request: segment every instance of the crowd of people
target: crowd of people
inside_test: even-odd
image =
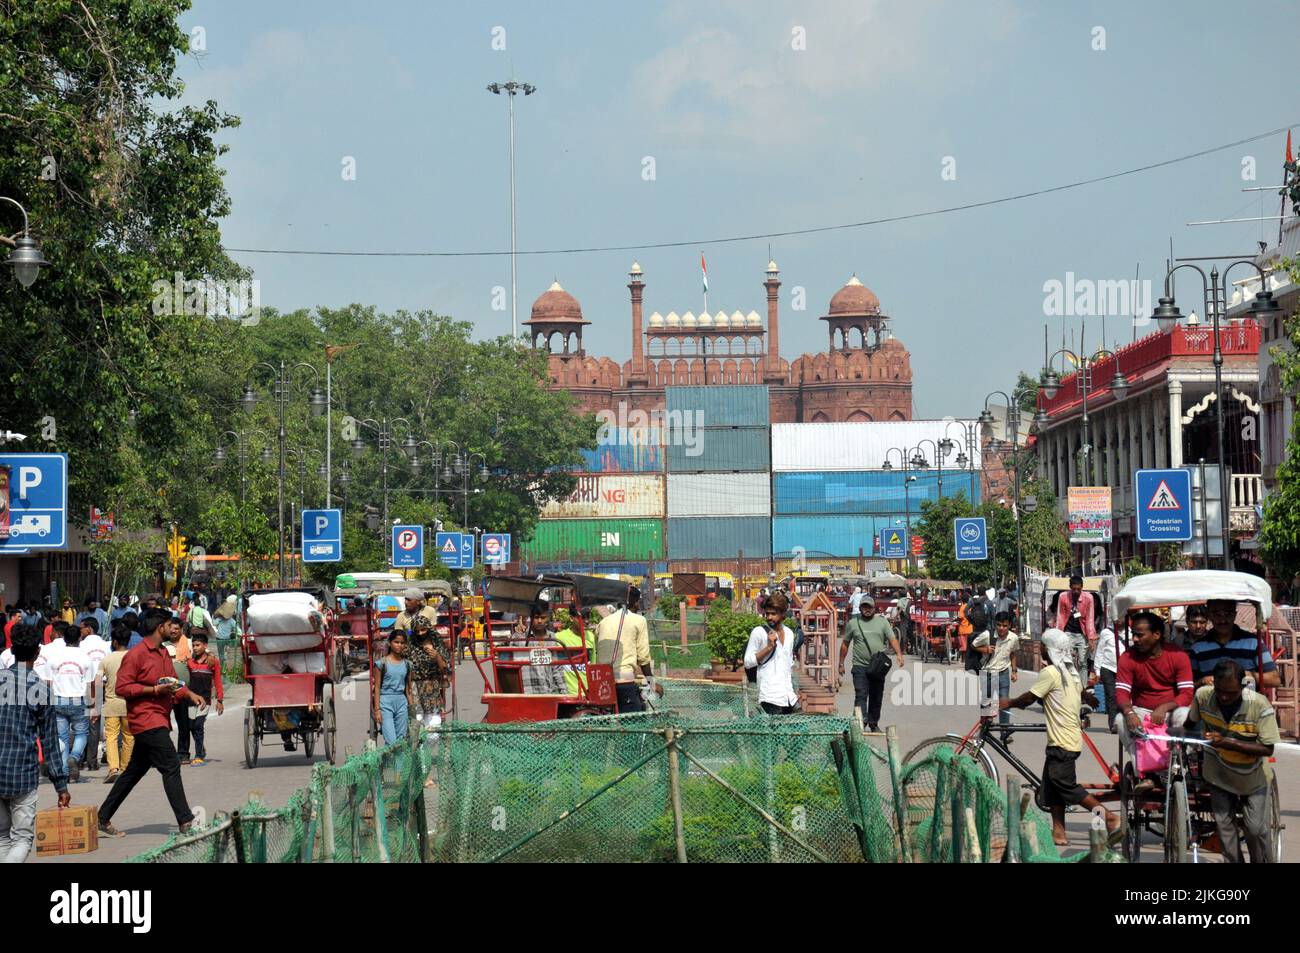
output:
[[[0,688],[20,703],[0,705],[0,861],[23,862],[33,846],[38,786],[42,773],[54,784],[61,807],[72,803],[70,785],[82,781],[81,772],[108,768],[102,783],[113,785],[99,808],[99,830],[103,836],[124,836],[112,823],[113,815],[150,768],[157,769],[180,831],[188,830],[193,820],[181,779],[181,766],[201,767],[206,764],[205,723],[209,710],[223,711],[224,701],[220,659],[209,649],[209,640],[238,629],[233,595],[214,613],[208,611],[206,595],[186,590],[167,603],[157,594],[139,598],[122,596],[107,613],[95,599],[87,599],[79,612],[65,599],[61,606],[28,604],[6,606],[0,624],[5,648],[0,653]]]

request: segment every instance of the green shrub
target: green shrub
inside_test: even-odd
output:
[[[763,623],[762,618],[753,614],[733,612],[729,603],[718,601],[709,606],[706,622],[706,637],[715,658],[731,664],[733,671],[738,666],[744,654],[752,630]]]

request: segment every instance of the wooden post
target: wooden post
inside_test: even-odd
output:
[[[688,644],[688,629],[686,609],[686,601],[683,599],[679,601],[679,620],[680,642],[682,649],[686,651]]]
[[[1089,833],[1089,862],[1095,864],[1104,862],[1107,849],[1107,835],[1105,830],[1091,827]]]
[[[353,863],[360,862],[360,815],[358,810],[356,784],[349,784],[348,795],[349,816],[351,831],[351,858]]]
[[[965,827],[960,797],[961,789],[957,762],[955,757],[950,763],[948,771],[949,777],[949,789],[951,836],[951,859],[953,863],[963,862],[965,858]]]
[[[1014,777],[1009,777],[1006,782],[1006,800],[1007,805],[1005,817],[1006,842],[1002,861],[1008,863],[1020,863],[1020,801],[1016,798],[1018,785]]]
[[[969,863],[982,863],[982,852],[980,844],[974,811],[971,807],[966,807],[964,813],[967,838]]]
[[[330,765],[322,765],[320,776],[322,787],[322,814],[321,818],[322,840],[322,862],[331,864],[334,860],[335,838]]]
[[[374,813],[375,831],[379,862],[387,864],[390,860],[386,835],[386,809],[383,791],[383,763],[381,758],[371,786],[371,795],[374,805]]]
[[[681,797],[676,731],[670,727],[663,731],[667,742],[667,750],[671,806],[673,817],[677,862],[688,863],[684,837],[684,821]]]
[[[231,823],[234,840],[234,844],[237,864],[243,864],[247,862],[245,852],[245,848],[243,840],[242,822],[241,818],[240,811],[236,810],[231,814]]]
[[[896,726],[889,724],[886,728],[887,750],[887,759],[890,772],[896,818],[896,831],[899,842],[899,856],[903,863],[911,863],[910,851],[907,839],[907,814],[906,801],[902,786],[902,764]]]
[[[302,815],[304,835],[302,844],[300,848],[300,863],[311,863],[313,854],[314,838],[312,801],[309,796],[303,800]]]

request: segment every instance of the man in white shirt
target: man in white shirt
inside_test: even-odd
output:
[[[62,641],[53,641],[40,651],[43,662],[39,677],[51,683],[60,747],[72,782],[79,780],[79,763],[88,739],[89,720],[87,716],[85,697],[87,685],[94,677],[95,669],[90,663],[80,643],[81,629],[70,625],[65,627]]]
[[[1119,645],[1114,630],[1109,624],[1100,631],[1093,662],[1104,690],[1104,704],[1108,725],[1111,733],[1117,733],[1116,716],[1118,712],[1116,697],[1116,679],[1118,660],[1118,655],[1122,653],[1123,647]]]
[[[100,636],[100,624],[95,616],[86,616],[79,622],[81,638],[80,644],[91,666],[91,677],[87,687],[87,703],[90,708],[88,734],[84,755],[85,769],[93,771],[99,770],[99,751],[101,736],[101,713],[95,683],[95,679],[100,663],[111,652],[111,644]]]
[[[744,656],[744,668],[755,671],[760,705],[767,714],[791,714],[799,712],[798,696],[793,687],[792,667],[793,663],[794,635],[784,623],[789,605],[788,597],[782,591],[770,595],[763,605],[764,625],[753,628]]]
[[[974,650],[986,656],[985,663],[979,674],[984,681],[983,689],[991,699],[995,696],[998,700],[1010,698],[1010,682],[1019,678],[1015,654],[1018,648],[1019,635],[1011,630],[1011,617],[1009,612],[1001,611],[994,616],[994,632],[986,631],[975,637],[971,645]],[[1009,710],[1002,708],[999,712],[999,725],[1009,725],[1011,721]],[[1011,744],[1010,734],[1004,730],[1001,741],[1005,744]]]

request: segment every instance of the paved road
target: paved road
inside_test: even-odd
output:
[[[292,791],[309,783],[311,763],[322,760],[320,751],[309,761],[302,752],[286,753],[275,747],[263,747],[257,768],[250,770],[243,766],[242,709],[249,696],[248,686],[229,686],[226,714],[208,719],[208,765],[182,768],[186,794],[195,810],[211,814],[241,806],[254,791],[271,806],[283,804]],[[897,724],[904,754],[927,737],[968,729],[978,717],[973,678],[954,666],[930,664],[922,666],[910,656],[904,670],[891,672],[882,724]],[[120,839],[102,839],[95,854],[50,859],[42,862],[119,861],[162,843],[175,825],[156,773],[150,773],[137,787],[113,820],[128,836]],[[1276,765],[1282,792],[1284,819],[1290,829],[1284,837],[1285,859],[1300,862],[1300,749],[1279,754]],[[368,725],[366,680],[355,676],[338,692],[339,746],[363,749]],[[482,682],[472,663],[462,663],[458,669],[457,715],[464,721],[480,721],[485,710],[478,700]],[[102,783],[106,770],[83,774],[81,783],[71,786],[74,803],[101,803],[110,788]],[[1021,734],[1012,748],[1034,771],[1040,771],[1046,739],[1042,734]],[[1106,758],[1114,760],[1118,741],[1102,727],[1102,716],[1094,716],[1091,735]],[[1072,848],[1086,849],[1089,818],[1084,814],[1070,814],[1068,824]],[[1080,781],[1104,781],[1102,770],[1086,752],[1080,763]],[[852,685],[846,678],[838,697],[839,710],[847,716],[853,709]],[[40,807],[53,807],[56,797],[47,783],[41,788]],[[1013,686],[1013,695],[1027,690],[1034,675],[1025,672]],[[1041,712],[1015,712],[1016,721],[1042,723]],[[1144,852],[1144,860],[1159,862],[1162,853],[1153,840]]]

